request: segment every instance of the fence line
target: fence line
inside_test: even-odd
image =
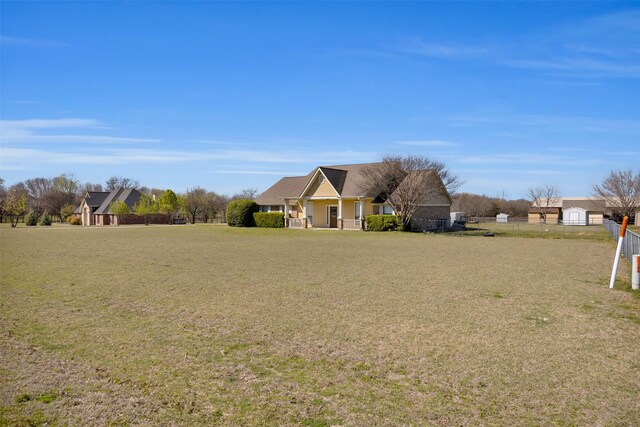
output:
[[[640,235],[627,229],[624,237],[623,246],[623,253],[626,258],[631,262],[634,255],[640,254]],[[616,241],[619,237],[621,226],[613,221],[606,219],[604,221],[604,225],[611,234]]]

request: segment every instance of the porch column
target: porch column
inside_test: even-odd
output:
[[[359,208],[359,217],[361,222],[360,227],[362,230],[364,227],[364,209],[365,199],[362,197],[360,197],[359,200],[360,203]]]
[[[289,201],[288,199],[284,199],[284,227],[287,228],[288,228],[289,224],[289,220],[288,222],[289,216]]]
[[[307,220],[308,216],[307,211],[307,201],[305,198],[303,201],[303,228],[307,228]]]
[[[337,220],[338,222],[338,228],[341,229],[343,228],[342,219],[342,198],[339,198],[338,201],[338,213],[337,211],[338,216]]]

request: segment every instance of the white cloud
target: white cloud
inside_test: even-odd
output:
[[[104,149],[89,153],[48,151],[43,149],[3,147],[0,150],[2,164],[24,164],[28,165],[43,164],[94,164],[98,165],[113,164],[164,164],[209,161],[234,161],[246,164],[259,163],[300,163],[305,164],[311,161],[321,164],[332,164],[373,161],[374,155],[370,153],[350,151],[338,152],[329,151],[323,152],[309,152],[295,151],[267,152],[259,150],[227,150],[196,152],[156,149]]]
[[[486,46],[481,46],[464,44],[447,42],[427,42],[420,38],[413,38],[402,41],[399,50],[403,52],[421,56],[444,58],[463,58],[483,56],[490,52],[492,49]]]
[[[524,152],[522,153],[492,153],[457,156],[451,158],[459,163],[494,164],[531,164],[549,166],[549,165],[564,166],[589,166],[601,164],[602,160],[598,158],[585,158],[566,156]]]
[[[229,174],[252,175],[267,175],[290,176],[302,176],[306,175],[309,171],[302,172],[276,171],[252,170],[213,170],[209,173],[222,174]]]
[[[102,122],[92,119],[64,118],[62,119],[39,119],[17,120],[0,120],[0,138],[4,144],[15,143],[27,143],[31,142],[35,143],[52,142],[82,142],[95,144],[108,143],[138,143],[159,142],[159,139],[140,138],[98,135],[74,134],[59,134],[54,132],[63,129],[106,129],[106,127]]]

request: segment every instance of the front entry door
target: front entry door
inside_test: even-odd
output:
[[[336,206],[330,206],[329,209],[329,227],[332,228],[337,228],[337,212],[338,210]]]

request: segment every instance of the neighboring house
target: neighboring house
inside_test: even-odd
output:
[[[537,224],[543,222],[543,215],[541,211],[546,214],[546,224],[558,224],[563,215],[561,215],[562,209],[562,198],[557,198],[548,203],[539,203],[539,201],[534,201],[528,212],[528,222]]]
[[[105,199],[100,207],[95,211],[94,216],[96,225],[118,225],[118,218],[110,211],[111,204],[120,201],[126,203],[130,210],[134,211],[135,205],[139,203],[142,194],[137,190],[132,188],[120,188],[112,191],[109,194]]]
[[[604,199],[592,198],[580,197],[582,198],[563,198],[562,203],[562,214],[563,224],[570,225],[599,225],[603,224],[605,215],[611,216],[611,209],[607,209]]]
[[[603,224],[604,218],[612,216],[612,209],[606,205],[605,200],[595,197],[566,197],[553,200],[547,209],[547,224],[556,224],[561,222],[566,225],[598,225]],[[534,202],[529,211],[529,223],[538,223],[542,221],[542,217]]]
[[[318,167],[305,176],[283,178],[255,199],[262,212],[285,212],[285,223],[288,228],[315,228],[360,229],[364,227],[364,219],[367,214],[393,214],[393,209],[375,194],[365,192],[359,184],[362,178],[360,172],[366,164],[353,164],[349,165],[324,166]],[[412,219],[412,228],[419,230],[426,229],[429,225],[429,221],[448,219],[452,201],[443,186],[440,196],[422,202]]]
[[[109,196],[110,192],[87,192],[83,198],[80,205],[73,213],[80,213],[82,221],[82,225],[95,225],[95,219],[94,215],[96,210],[102,205],[105,199]]]
[[[131,224],[139,224],[144,223],[144,219],[132,213],[122,216],[120,219],[110,211],[111,204],[120,201],[125,202],[132,212],[140,200],[141,194],[138,190],[130,188],[119,188],[108,192],[88,192],[83,199],[78,209],[81,215],[83,225],[108,225]],[[167,215],[161,214],[156,214],[151,218],[151,223],[160,224],[166,224],[168,221]]]

